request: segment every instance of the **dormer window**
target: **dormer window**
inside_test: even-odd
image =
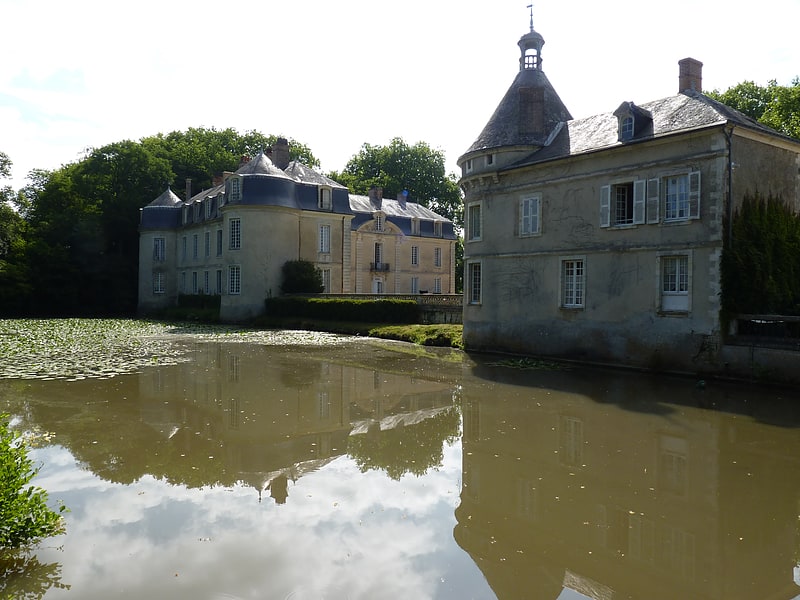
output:
[[[375,221],[375,232],[384,232],[384,215],[381,213],[375,213],[374,217]]]
[[[239,177],[230,177],[229,182],[230,191],[228,197],[230,203],[238,203],[241,199],[241,183]]]
[[[318,209],[321,210],[330,211],[332,208],[332,189],[326,186],[324,187],[320,187],[318,191]]]
[[[634,117],[629,115],[621,119],[619,125],[619,137],[620,141],[632,139],[634,132]]]
[[[420,223],[419,219],[415,218],[414,217],[411,221],[411,234],[414,235],[420,235]]]

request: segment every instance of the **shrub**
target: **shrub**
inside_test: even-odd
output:
[[[292,297],[266,299],[266,312],[268,316],[281,317],[298,317],[334,321],[352,321],[366,323],[414,323],[419,321],[419,307],[414,300],[396,299],[374,300]]]
[[[59,513],[64,510],[63,504],[58,512],[51,510],[47,505],[47,491],[28,484],[38,472],[28,455],[28,448],[20,436],[9,428],[8,415],[2,414],[0,418],[0,549],[14,549],[37,542],[41,539],[62,533],[64,529],[63,520]]]
[[[321,271],[311,262],[303,260],[294,260],[285,262],[282,268],[283,281],[281,285],[281,291],[286,294],[299,293],[321,293],[324,289]]]

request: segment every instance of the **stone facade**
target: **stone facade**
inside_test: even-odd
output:
[[[532,31],[521,38],[520,73],[477,140],[459,160],[465,197],[465,260],[464,343],[470,349],[502,351],[683,372],[723,371],[730,366],[721,352],[720,291],[720,261],[731,216],[747,193],[773,193],[800,210],[800,141],[782,136],[702,94],[701,62],[689,58],[680,62],[679,94],[648,103],[622,102],[614,111],[573,120],[541,70],[541,36]],[[534,52],[536,60],[524,58]]]
[[[168,190],[142,210],[140,226],[139,313],[148,314],[176,304],[180,294],[220,295],[220,319],[238,321],[260,315],[265,311],[264,299],[281,294],[282,268],[287,261],[301,259],[314,263],[322,272],[326,293],[454,293],[455,235],[452,222],[412,201],[383,199],[381,189],[372,189],[370,197],[351,195],[345,187],[300,163],[288,161],[288,145],[281,139],[272,153],[275,163],[265,152],[245,163],[234,173],[228,173],[211,189],[193,196],[187,203]]]

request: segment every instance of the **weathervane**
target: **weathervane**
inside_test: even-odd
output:
[[[534,31],[533,24],[533,4],[531,4],[527,5],[527,7],[530,11],[530,32]]]

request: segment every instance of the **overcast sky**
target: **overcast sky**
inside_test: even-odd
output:
[[[336,0],[254,0],[222,3],[205,0],[139,0],[134,3],[104,0],[0,0],[0,148],[14,163],[12,186],[21,187],[31,168],[53,169],[79,159],[86,148],[192,127],[225,128],[288,136],[306,144],[322,163],[322,171],[340,170],[364,143],[385,145],[396,135],[411,144],[422,141],[446,153],[448,171],[456,171],[456,160],[477,137],[518,71],[518,38],[529,30],[528,0]],[[764,86],[771,78],[786,86],[800,73],[800,44],[797,40],[800,0],[771,0],[767,5],[741,1],[673,0],[668,3],[646,3],[636,0],[534,0],[534,28],[545,38],[542,67],[574,118],[612,111],[623,101],[646,102],[677,93],[678,60],[689,56],[703,61],[703,89],[725,89],[747,79]]]

